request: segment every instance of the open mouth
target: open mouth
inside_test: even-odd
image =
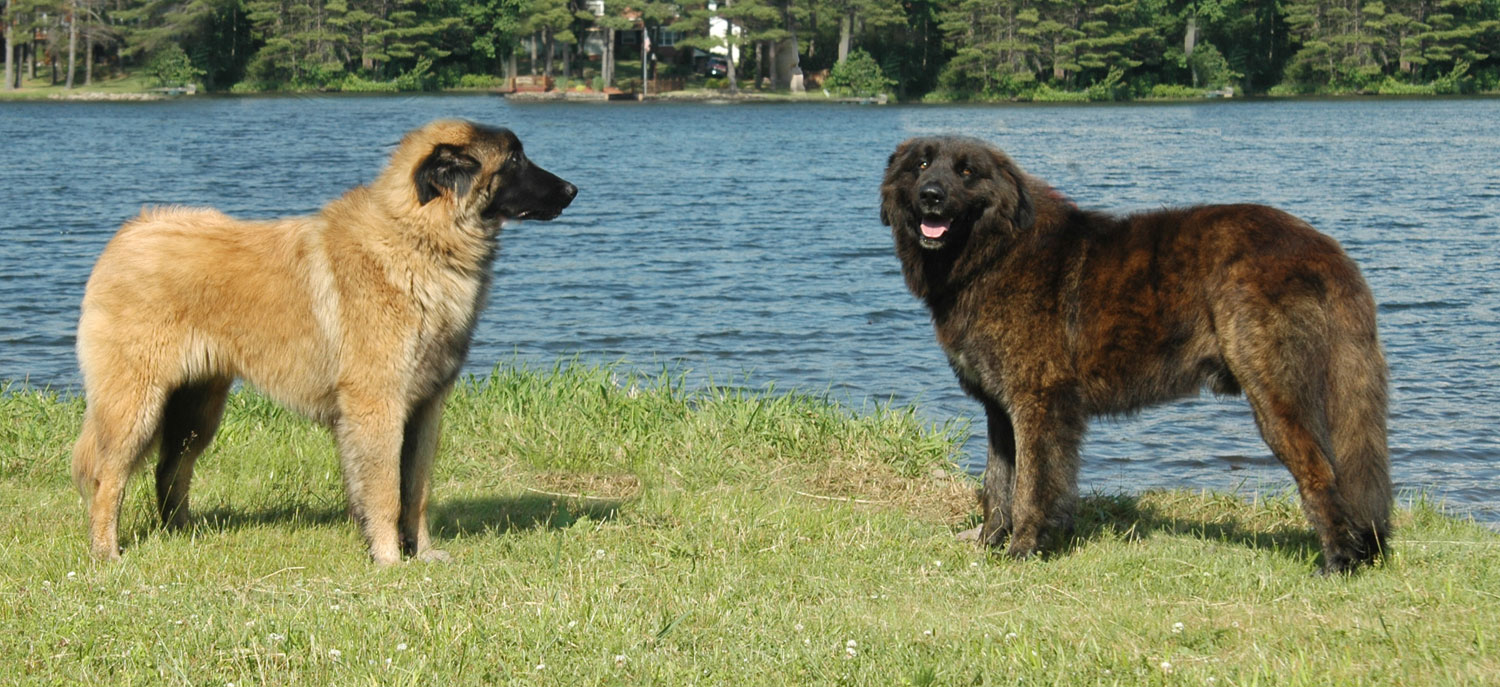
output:
[[[952,219],[934,216],[923,216],[919,227],[920,243],[924,248],[932,249],[939,248],[944,244],[951,229]]]
[[[547,221],[555,218],[560,215],[560,211],[527,209],[516,213],[507,215],[507,218],[513,221],[528,220]]]
[[[561,210],[541,209],[530,208],[524,209],[492,206],[483,213],[483,217],[488,221],[506,223],[513,223],[525,220],[547,221],[555,218],[561,214]]]

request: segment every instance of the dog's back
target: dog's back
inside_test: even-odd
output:
[[[321,406],[333,381],[330,338],[325,325],[333,320],[325,301],[312,298],[327,277],[318,246],[320,222],[317,217],[251,222],[236,220],[213,209],[150,208],[122,227],[103,252],[86,287],[78,329],[77,347],[87,395],[95,396],[119,377],[151,376],[153,384],[169,388],[191,380],[213,377],[243,377],[289,405],[315,416],[327,413]]]

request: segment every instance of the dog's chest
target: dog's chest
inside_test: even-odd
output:
[[[452,280],[442,289],[434,289],[418,296],[420,317],[417,345],[418,369],[425,372],[425,386],[435,387],[448,383],[457,375],[467,356],[479,310],[483,303],[488,284],[487,280]]]

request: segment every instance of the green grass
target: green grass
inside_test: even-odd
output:
[[[67,96],[78,97],[94,94],[110,95],[148,93],[154,86],[147,77],[137,74],[107,78],[96,78],[93,84],[84,87],[81,67],[75,77],[76,88],[70,90],[65,88],[63,84],[51,85],[48,77],[36,79],[23,79],[21,88],[13,90],[0,89],[0,100],[36,100]]]
[[[69,450],[82,411],[79,400],[20,388],[0,395],[0,555],[0,682],[148,684],[525,684],[776,685],[1123,684],[1170,685],[1495,684],[1500,674],[1500,536],[1420,503],[1402,511],[1388,561],[1352,577],[1318,578],[1316,545],[1292,498],[1173,492],[1086,498],[1077,539],[1065,552],[1017,563],[955,541],[953,533],[974,521],[971,485],[949,472],[963,428],[923,426],[910,411],[877,408],[854,412],[806,395],[731,391],[686,393],[679,378],[618,378],[610,369],[561,366],[551,371],[500,370],[459,390],[449,404],[435,480],[434,534],[454,562],[373,568],[345,508],[335,456],[327,434],[251,393],[235,393],[217,442],[200,462],[193,494],[194,526],[187,532],[164,532],[154,522],[149,478],[132,481],[122,521],[123,561],[108,565],[87,558],[81,504],[67,477]]]

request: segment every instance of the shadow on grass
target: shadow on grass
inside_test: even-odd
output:
[[[1134,495],[1094,495],[1080,499],[1073,532],[1063,541],[1055,541],[1047,549],[1058,555],[1065,555],[1096,540],[1115,537],[1131,540],[1142,540],[1157,535],[1176,535],[1223,542],[1257,550],[1270,551],[1296,559],[1313,559],[1319,556],[1321,549],[1311,525],[1304,522],[1301,526],[1277,525],[1267,527],[1245,522],[1233,515],[1219,514],[1212,521],[1169,514]]]
[[[531,494],[514,496],[478,497],[445,500],[435,505],[429,517],[431,534],[436,538],[449,539],[462,535],[483,534],[499,534],[540,529],[547,530],[567,529],[583,518],[596,521],[609,520],[616,517],[623,501],[611,500],[562,498]]]
[[[450,499],[433,503],[429,511],[429,529],[435,539],[451,539],[461,535],[486,534],[494,535],[535,530],[559,530],[568,528],[583,518],[598,521],[616,518],[623,501],[561,498],[530,494],[522,495]],[[351,520],[343,503],[337,506],[288,504],[256,509],[248,509],[218,506],[191,514],[190,527],[195,533],[220,534],[265,527],[278,528],[290,531],[338,526]],[[164,530],[158,522],[136,528],[123,539],[127,549]]]

